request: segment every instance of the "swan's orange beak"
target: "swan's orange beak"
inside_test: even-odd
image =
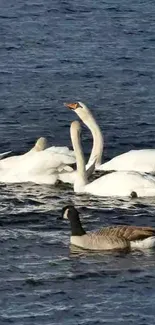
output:
[[[70,109],[75,110],[77,109],[78,105],[78,103],[64,103],[64,105]]]

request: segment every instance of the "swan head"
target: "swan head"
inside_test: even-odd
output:
[[[80,102],[75,102],[73,103],[64,103],[65,106],[74,111],[75,111],[82,121],[84,121],[84,122],[88,120],[88,116],[90,116],[90,112],[88,108],[84,103]]]
[[[65,106],[74,111],[88,128],[91,132],[93,137],[93,146],[92,150],[88,163],[87,167],[91,165],[92,164],[92,160],[94,160],[94,157],[97,156],[95,167],[97,167],[101,165],[102,156],[104,144],[104,138],[102,134],[102,132],[97,122],[93,116],[93,115],[85,104],[81,102],[75,102],[71,103],[65,103]]]
[[[47,142],[46,138],[42,137],[41,137],[36,141],[34,149],[37,151],[41,151],[46,149],[47,147]]]

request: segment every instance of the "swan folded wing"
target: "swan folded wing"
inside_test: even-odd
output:
[[[44,150],[44,151],[30,153],[32,154],[30,155],[15,156],[8,158],[6,158],[1,161],[0,162],[0,168],[9,170],[13,169],[17,169],[17,170],[21,168],[23,169],[23,173],[26,171],[32,170],[34,171],[39,170],[44,171],[47,169],[54,169],[62,168],[67,165],[71,165],[75,163],[75,158],[69,155],[62,154],[58,154],[48,151]]]
[[[48,148],[45,150],[52,152],[60,154],[64,154],[68,156],[72,156],[75,157],[74,151],[69,149],[68,147],[57,147],[53,146]]]
[[[4,170],[8,169],[15,168],[17,167],[20,161],[21,157],[22,156],[13,156],[11,157],[4,157],[4,158],[0,160],[0,169],[4,169]]]
[[[116,172],[113,172],[109,174],[103,176],[97,179],[91,183],[85,186],[86,192],[90,192],[95,195],[104,196],[130,196],[132,191],[134,191],[137,193],[138,197],[151,196],[155,196],[155,179],[153,176],[145,174],[141,174],[137,172],[129,172],[120,171]]]
[[[45,151],[38,152],[33,154],[33,156],[29,157],[28,157],[23,161],[20,162],[22,167],[23,165],[27,166],[24,168],[32,170],[37,171],[43,172],[49,169],[54,171],[60,169],[58,168],[63,169],[63,166],[70,165],[75,163],[75,158],[67,155],[62,154],[58,154],[48,151],[45,150]]]
[[[129,225],[121,225],[119,226],[111,226],[102,228],[99,230],[95,232],[95,234],[103,236],[107,235],[108,236],[114,236],[123,237],[128,240],[131,241],[138,240],[142,240],[149,237],[155,236],[155,228],[149,227],[127,226]]]
[[[64,167],[65,168],[67,163],[71,164],[75,162],[75,157],[68,156],[61,154],[55,154],[51,152],[43,151],[39,152],[35,152],[30,155],[26,155],[21,157],[17,156],[18,157],[12,157],[4,163],[4,159],[0,163],[0,182],[27,182],[29,181],[41,184],[41,183],[54,184],[58,180],[59,167],[62,171]],[[1,165],[3,161],[3,168]]]
[[[62,165],[58,168],[58,172],[61,172],[59,173],[63,172],[70,173],[74,171],[72,167],[68,165]]]
[[[58,178],[59,168],[62,170],[67,167],[67,164],[71,165],[75,163],[75,158],[71,156],[62,154],[55,154],[52,152],[44,150],[39,152],[31,152],[31,154],[6,158],[0,161],[0,182],[14,183],[25,182],[32,182],[40,184],[55,184]]]
[[[104,236],[102,235],[97,235],[96,237],[96,233],[89,233],[89,231],[86,235],[80,236],[71,236],[71,244],[72,244],[78,247],[89,250],[110,250],[115,249],[113,250],[129,249],[130,247],[130,242],[126,239],[125,238],[112,235],[108,234],[110,235],[105,234]]]
[[[14,168],[7,170],[5,169],[1,170],[0,168],[0,182],[9,183],[19,183],[32,182],[38,184],[48,184],[53,185],[57,182],[58,178],[58,177],[57,173],[51,172],[51,170],[47,170],[44,172],[38,172],[38,170],[34,171],[35,170],[25,170],[22,168]]]
[[[155,172],[155,149],[143,149],[141,150],[131,150],[127,152],[113,158],[109,161],[103,164],[96,169],[100,170],[119,170],[117,171],[126,170],[152,173]]]

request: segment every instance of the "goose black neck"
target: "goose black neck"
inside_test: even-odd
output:
[[[69,211],[68,214],[68,218],[70,222],[71,226],[71,235],[74,236],[82,236],[86,233],[81,224],[81,222],[79,218],[79,214],[77,210],[73,210],[75,211]]]

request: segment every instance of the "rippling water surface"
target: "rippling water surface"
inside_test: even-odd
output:
[[[92,110],[105,136],[104,161],[131,148],[155,148],[155,20],[155,3],[150,0],[127,1],[123,0],[99,1],[95,2],[91,0],[78,1],[34,0],[21,1],[14,0],[6,1],[2,0],[0,6],[0,151],[9,150],[19,153],[28,150],[39,136],[46,136],[50,144],[71,146],[69,131],[70,122],[76,118],[75,114],[67,110],[63,105],[64,101],[79,100],[87,104]],[[62,207],[68,203],[73,202],[82,214],[82,221],[86,229],[91,230],[110,224],[131,224],[155,226],[155,198],[141,200],[103,199],[87,196],[79,196],[74,194],[71,186],[59,185],[55,188],[51,186],[38,186],[33,184],[5,185],[1,184],[0,192],[0,325],[7,324],[28,325],[71,324],[151,324],[155,324],[155,252],[151,251],[127,254],[102,254],[98,255],[74,254],[69,250],[69,238],[70,232],[68,223],[58,219]],[[83,142],[85,154],[89,154],[92,143],[88,130],[83,128]]]

